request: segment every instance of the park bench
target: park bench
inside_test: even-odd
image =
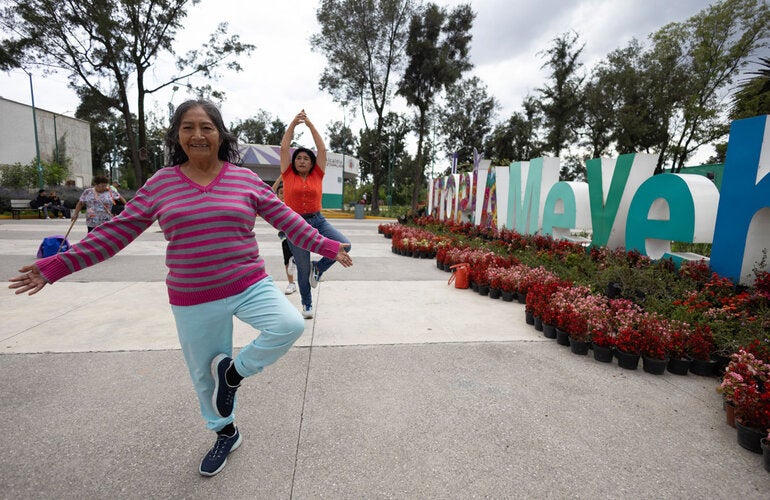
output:
[[[12,218],[15,219],[21,219],[22,212],[35,212],[38,214],[38,218],[43,218],[43,213],[42,209],[38,208],[32,208],[30,204],[30,200],[22,199],[10,199],[11,206]]]

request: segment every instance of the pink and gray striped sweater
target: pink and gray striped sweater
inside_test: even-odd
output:
[[[125,247],[157,220],[167,241],[166,264],[169,270],[166,280],[170,303],[174,305],[189,306],[221,299],[237,294],[267,276],[253,229],[258,214],[299,246],[311,252],[335,259],[341,243],[323,237],[301,217],[281,202],[267,185],[252,170],[225,163],[217,178],[205,187],[196,184],[183,175],[178,166],[163,168],[147,181],[119,216],[99,226],[67,252],[39,260],[36,264],[50,284],[70,274],[107,259]]]

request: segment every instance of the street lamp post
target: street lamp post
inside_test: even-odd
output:
[[[392,207],[392,190],[393,186],[392,179],[392,142],[388,149],[388,193],[387,200],[389,211]]]
[[[39,189],[44,189],[43,172],[40,156],[38,133],[36,115],[36,111],[32,78],[32,74],[24,69],[25,73],[27,73],[29,78],[33,118],[34,133],[36,152],[36,159]]]

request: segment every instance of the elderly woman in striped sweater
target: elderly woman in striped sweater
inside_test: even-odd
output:
[[[235,394],[243,378],[256,374],[285,354],[303,332],[304,322],[300,313],[273,283],[265,268],[253,230],[256,216],[260,216],[287,236],[296,245],[334,260],[347,267],[353,264],[342,243],[323,237],[301,217],[281,202],[270,187],[251,171],[234,165],[239,158],[236,138],[226,128],[218,108],[207,100],[191,100],[180,105],[175,112],[165,140],[171,155],[171,165],[160,170],[139,190],[120,215],[99,226],[68,252],[40,260],[19,270],[23,274],[10,279],[10,288],[32,295],[70,274],[102,261],[117,253],[157,220],[166,238],[167,290],[182,350],[199,399],[202,415],[209,429],[217,432],[216,443],[202,460],[198,471],[205,476],[213,476],[223,469],[228,455],[240,445],[242,438],[234,423]],[[232,359],[233,316],[261,332]]]

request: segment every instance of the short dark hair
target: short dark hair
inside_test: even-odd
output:
[[[47,192],[43,189],[39,189],[38,194],[41,194]]]
[[[93,183],[94,185],[101,184],[105,184],[109,183],[109,181],[106,176],[101,175],[98,175],[93,177]]]
[[[316,156],[314,152],[307,148],[301,147],[296,149],[292,155],[291,166],[294,172],[298,174],[295,164],[295,159],[299,153],[303,152],[309,155],[311,162],[311,169],[307,172],[312,172],[312,171],[316,164]]]
[[[225,125],[219,108],[211,101],[203,99],[185,101],[176,108],[165,137],[165,143],[169,151],[171,165],[179,165],[185,163],[189,159],[179,143],[179,131],[182,117],[186,112],[195,107],[201,107],[216,127],[222,141],[218,151],[218,159],[236,164],[240,162],[240,156],[236,136],[228,131]]]

